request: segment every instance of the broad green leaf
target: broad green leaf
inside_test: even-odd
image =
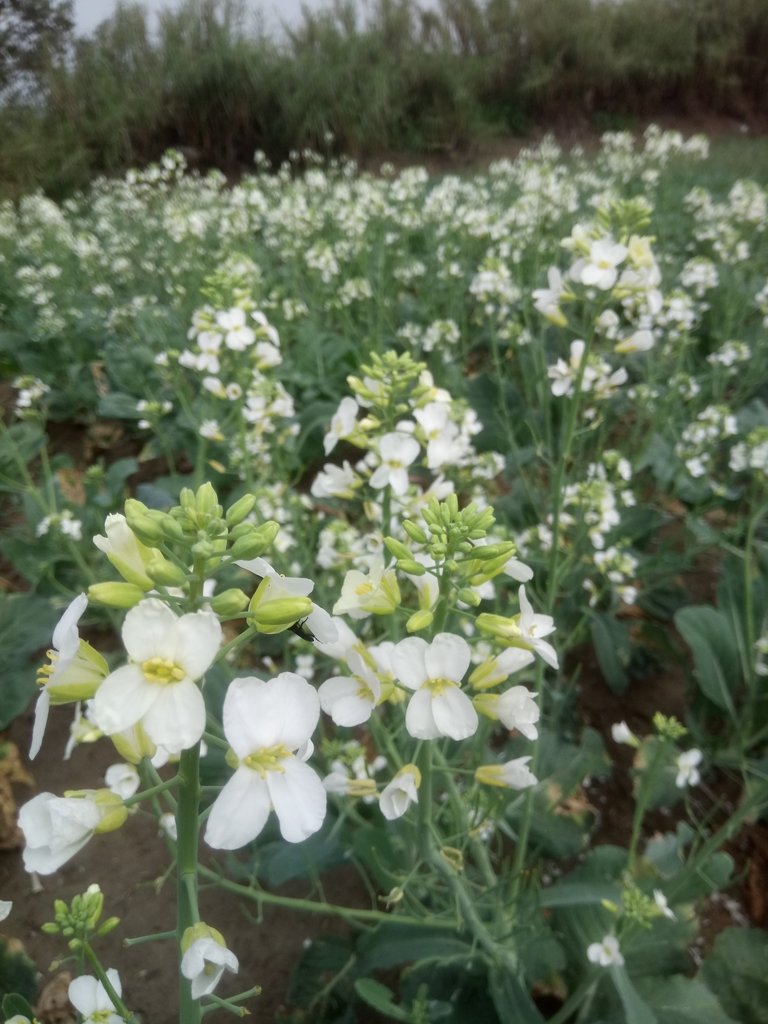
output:
[[[625,1016],[625,1024],[659,1024],[658,1019],[647,1003],[643,1000],[634,986],[626,970],[623,966],[614,965],[609,968],[612,979],[622,1004]]]
[[[765,930],[752,928],[727,928],[716,938],[712,951],[702,965],[700,975],[725,1009],[740,1024],[768,1024],[768,934]]]
[[[637,990],[647,1002],[655,1014],[658,1024],[749,1024],[746,1018],[739,1017],[735,1019],[727,1014],[711,991],[699,981],[678,974],[667,978],[644,978],[637,981]]]
[[[628,670],[631,656],[630,628],[628,623],[621,622],[611,615],[600,613],[593,613],[590,617],[590,625],[591,635],[598,663],[606,682],[612,691],[620,694],[626,691],[630,681]]]
[[[56,609],[47,598],[25,593],[12,595],[0,594],[0,656],[3,666],[2,686],[0,690],[0,728],[6,728],[26,707],[37,690],[35,681],[36,669],[32,656],[38,652],[43,658],[43,651],[49,646],[54,627],[64,608]]]
[[[560,908],[574,906],[593,905],[602,905],[603,900],[618,902],[621,892],[621,888],[618,884],[601,882],[571,882],[566,880],[558,883],[542,891],[538,906],[545,908]]]
[[[432,958],[459,957],[470,959],[472,946],[460,938],[452,930],[399,924],[395,919],[392,924],[385,923],[362,936],[357,945],[360,971],[364,973],[376,969],[383,969],[409,962]]]
[[[723,614],[712,606],[687,606],[679,610],[674,616],[675,626],[691,649],[694,660],[696,679],[704,695],[721,709],[726,710],[735,719],[734,692],[741,677],[737,646],[729,622]]]

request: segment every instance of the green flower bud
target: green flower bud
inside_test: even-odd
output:
[[[396,563],[398,569],[407,574],[415,576],[423,576],[426,572],[426,568],[421,564],[409,558],[398,559]]]
[[[463,588],[458,591],[457,597],[459,601],[471,607],[476,607],[480,605],[482,599],[475,590],[468,588]]]
[[[218,502],[218,497],[215,490],[210,482],[206,482],[199,487],[195,495],[195,509],[199,518],[202,520],[222,515],[222,509]]]
[[[247,561],[254,558],[259,557],[269,550],[280,530],[279,524],[273,520],[269,520],[258,527],[251,527],[248,533],[237,540],[230,549],[230,555],[234,561]]]
[[[312,601],[307,597],[287,597],[268,601],[255,607],[252,599],[248,621],[261,632],[267,634],[274,634],[289,628],[299,620],[308,616],[312,611]]]
[[[427,537],[423,530],[415,523],[406,519],[402,524],[405,532],[414,542],[423,545],[427,543]]]
[[[406,629],[408,633],[415,633],[430,627],[434,619],[433,612],[427,609],[422,609],[410,616],[406,623]]]
[[[187,581],[186,573],[180,568],[157,552],[149,561],[146,567],[147,574],[153,582],[159,585],[169,587],[182,587]]]
[[[131,531],[143,544],[149,547],[155,547],[164,540],[162,525],[149,515],[149,510],[139,513],[128,509],[128,502],[126,502],[126,520]]]
[[[243,611],[248,607],[249,601],[249,596],[242,590],[238,588],[231,588],[217,594],[211,599],[210,603],[212,610],[218,615],[227,616],[234,616]]]
[[[412,553],[406,545],[392,537],[386,537],[384,540],[384,544],[392,555],[398,559],[412,559]]]
[[[122,799],[118,795],[107,789],[96,790],[93,797],[101,815],[101,820],[94,830],[96,834],[104,834],[119,829],[125,822],[129,813]]]
[[[106,582],[91,585],[88,589],[88,597],[89,601],[111,607],[129,609],[145,598],[145,591],[134,584],[121,582]]]
[[[226,514],[226,524],[230,529],[242,523],[253,510],[256,503],[256,496],[252,494],[245,494],[227,509]]]

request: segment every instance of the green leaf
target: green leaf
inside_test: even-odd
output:
[[[18,1001],[19,1006],[29,1007],[26,1000],[33,1000],[36,994],[37,984],[37,970],[34,963],[23,951],[11,950],[5,939],[0,938],[0,991],[3,1012],[7,1015],[6,1002],[10,1003],[14,1000]],[[10,1013],[22,1013],[32,1018],[32,1014],[28,1010],[20,1009]]]
[[[699,981],[678,974],[668,978],[649,977],[638,980],[636,989],[646,1000],[655,1014],[659,1024],[751,1024],[747,1019],[739,1016],[736,1020],[727,1014],[711,991]]]
[[[621,892],[621,885],[605,882],[578,882],[562,881],[542,891],[539,906],[543,908],[557,908],[588,905],[602,905],[604,899],[616,903],[620,900]]]
[[[27,593],[14,595],[0,594],[0,656],[3,666],[2,686],[0,690],[0,729],[5,728],[24,710],[37,690],[35,679],[35,666],[31,660],[33,655],[44,650],[49,645],[52,633],[60,614],[46,598]]]
[[[384,985],[370,978],[361,978],[355,981],[355,991],[361,1000],[378,1012],[393,1019],[406,1022],[410,1021],[411,1016],[408,1010],[393,1003],[393,993]]]
[[[689,606],[678,611],[674,616],[675,626],[691,649],[694,660],[696,679],[701,690],[708,699],[735,718],[733,691],[741,677],[737,646],[729,622],[723,614],[711,606]]]
[[[612,979],[622,1004],[625,1016],[625,1024],[659,1024],[658,1019],[647,1003],[643,1000],[632,983],[626,970],[623,966],[614,965],[609,968]]]
[[[768,932],[760,929],[727,928],[715,940],[712,951],[702,966],[700,975],[728,1013],[741,1024],[768,1024]]]
[[[591,636],[599,666],[607,684],[614,693],[624,693],[630,681],[628,670],[631,657],[630,627],[628,623],[621,622],[611,615],[602,613],[592,613],[590,624]]]
[[[97,410],[98,415],[106,418],[139,420],[141,414],[137,409],[137,398],[133,395],[116,392],[110,392],[100,397]]]
[[[399,924],[395,921],[391,924],[385,923],[362,936],[357,945],[360,971],[364,973],[376,969],[384,969],[408,962],[416,962],[427,958],[459,957],[469,959],[473,948],[450,930]]]

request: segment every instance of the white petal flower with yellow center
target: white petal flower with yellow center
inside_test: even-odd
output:
[[[326,793],[320,778],[305,762],[312,749],[310,738],[319,720],[320,704],[316,690],[297,674],[286,672],[267,682],[251,677],[236,679],[229,685],[223,706],[223,728],[232,751],[228,759],[236,765],[235,773],[221,791],[213,805],[206,825],[205,840],[211,848],[235,850],[245,846],[260,834],[272,809],[276,812],[283,838],[290,843],[301,842],[320,829],[326,815]]]
[[[624,965],[624,958],[621,952],[618,939],[614,935],[608,934],[599,942],[590,944],[587,950],[587,957],[590,962],[602,967],[608,967],[613,965],[620,966]]]
[[[88,604],[86,594],[80,594],[68,606],[54,630],[52,641],[52,650],[48,651],[49,663],[38,669],[37,682],[42,688],[35,709],[35,718],[29,756],[32,760],[37,754],[41,746],[47,722],[50,706],[77,702],[92,697],[109,670],[103,657],[86,642],[80,639],[77,625]]]
[[[348,570],[342,585],[342,593],[333,608],[333,615],[349,614],[353,618],[365,618],[372,614],[389,614],[400,605],[401,596],[395,572],[391,569],[385,569],[384,558],[375,557],[371,561],[368,575],[358,570]]]
[[[409,479],[407,469],[419,455],[421,449],[417,440],[409,434],[398,432],[392,432],[382,436],[379,441],[378,452],[380,463],[371,476],[369,483],[373,489],[380,490],[389,486],[395,495],[402,496],[407,491]]]
[[[384,817],[388,820],[394,820],[403,816],[411,805],[418,802],[418,791],[421,781],[421,774],[417,766],[413,764],[407,764],[401,768],[390,782],[382,791],[379,797],[379,806]]]
[[[357,650],[351,650],[346,657],[352,676],[335,676],[327,680],[320,686],[318,693],[322,710],[331,717],[335,724],[347,727],[356,726],[368,721],[381,696],[381,682]]]
[[[475,772],[475,779],[482,784],[517,790],[522,790],[537,784],[538,780],[528,766],[531,756],[523,756],[501,764],[480,765]]]
[[[141,602],[127,613],[121,635],[131,663],[112,672],[104,681],[94,697],[90,713],[92,720],[107,736],[121,732],[140,722],[148,738],[155,744],[174,754],[191,747],[201,738],[205,724],[205,703],[197,682],[213,662],[221,644],[222,630],[218,619],[211,611],[200,611],[179,617],[160,600],[151,598]]]
[[[453,634],[440,633],[429,643],[419,637],[409,637],[399,642],[392,651],[391,662],[394,674],[401,684],[414,692],[406,711],[406,729],[415,739],[435,739],[444,735],[458,741],[475,734],[479,719],[471,700],[460,688],[460,683],[470,663],[471,649],[463,638]]]
[[[221,933],[202,922],[200,922],[186,930],[182,939],[181,946],[183,954],[180,967],[182,975],[191,981],[191,995],[195,1000],[214,991],[226,969],[235,974],[239,969],[239,961],[235,954],[229,950]]]
[[[123,1024],[124,1018],[117,1013],[112,1000],[101,982],[94,977],[83,975],[73,980],[69,985],[68,994],[69,1000],[82,1017],[84,1024]],[[122,993],[120,978],[116,969],[110,968],[105,973],[118,998]]]

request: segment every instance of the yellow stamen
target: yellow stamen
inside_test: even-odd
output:
[[[159,657],[153,657],[141,663],[141,669],[148,682],[163,685],[179,682],[187,677],[185,670],[171,660]]]
[[[242,764],[251,769],[258,772],[263,780],[269,771],[284,771],[281,762],[290,756],[290,752],[282,743],[274,746],[265,748],[255,751],[242,760]]]

